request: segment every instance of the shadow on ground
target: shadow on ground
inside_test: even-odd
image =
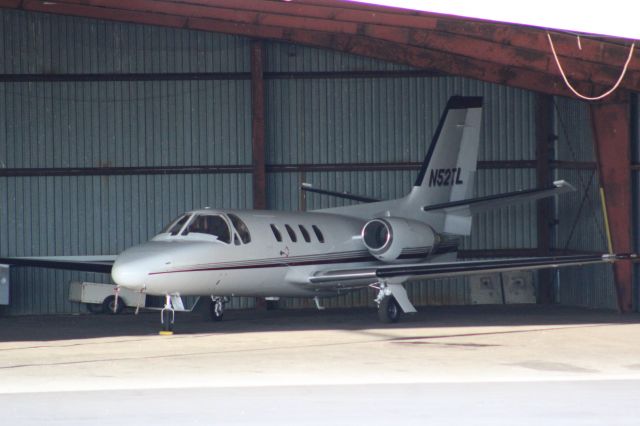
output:
[[[393,329],[432,328],[435,334],[440,327],[525,326],[582,326],[594,324],[640,323],[640,313],[622,315],[611,311],[593,310],[571,307],[532,305],[491,306],[420,307],[417,314],[404,316],[398,324],[383,324],[378,322],[376,311],[370,308],[313,310],[250,310],[226,311],[223,322],[212,322],[201,313],[176,313],[175,333],[180,334],[203,334],[285,331]],[[156,335],[160,327],[160,316],[158,312],[144,312],[137,316],[130,312],[119,315],[77,315],[0,317],[0,342],[48,341],[107,337]]]

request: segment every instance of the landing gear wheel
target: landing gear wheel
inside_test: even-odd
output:
[[[175,313],[168,309],[161,311],[162,328],[162,332],[168,333],[172,333],[173,332],[174,314]]]
[[[381,322],[386,323],[395,323],[399,320],[402,313],[401,309],[399,305],[393,296],[387,296],[382,299],[379,305],[378,310],[378,316]]]
[[[211,300],[209,308],[210,308],[210,317],[212,321],[220,321],[223,319],[224,309],[224,300],[221,298],[217,298]]]
[[[115,300],[115,296],[109,296],[105,298],[102,304],[102,311],[107,314],[111,314],[113,315],[122,313],[124,309],[124,301],[120,297],[116,308]]]

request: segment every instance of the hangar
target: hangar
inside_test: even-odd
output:
[[[0,250],[2,256],[113,254],[148,239],[179,212],[208,205],[227,208],[311,209],[335,205],[336,199],[300,193],[300,182],[311,182],[323,188],[385,198],[400,197],[410,186],[449,95],[483,95],[486,105],[476,195],[536,187],[560,178],[573,182],[579,191],[550,202],[508,208],[476,217],[476,231],[464,244],[464,258],[607,251],[608,241],[599,188],[604,189],[612,250],[627,253],[637,247],[637,195],[640,62],[636,51],[618,90],[601,102],[589,103],[576,100],[560,77],[544,30],[333,1],[263,1],[192,0],[184,3],[142,0],[134,2],[64,0],[55,2],[2,0],[0,12]],[[632,266],[624,263],[571,269],[537,274],[537,301],[631,311],[638,308]],[[575,35],[552,33],[555,47],[572,83],[583,93],[595,95],[609,89],[619,76],[629,52],[630,41],[583,36],[578,50]],[[83,306],[67,301],[69,281],[106,281],[106,276],[24,268],[11,271],[10,304],[0,308],[7,315],[85,312]],[[472,304],[466,278],[425,282],[408,289],[416,304]],[[339,298],[328,306],[360,306],[372,303],[370,295],[362,291]],[[254,307],[254,299],[233,300],[236,308]],[[290,300],[283,304],[293,308],[306,305],[306,301]]]

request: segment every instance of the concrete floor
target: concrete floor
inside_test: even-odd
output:
[[[172,413],[171,400],[183,407],[196,402],[203,409],[200,395],[209,395],[220,403],[221,395],[245,395],[225,402],[225,407],[242,410],[244,397],[251,396],[285,411],[305,395],[313,410],[313,392],[326,392],[314,399],[319,400],[344,393],[342,418],[349,418],[350,409],[368,413],[367,424],[385,424],[375,410],[376,404],[409,404],[415,408],[404,423],[420,424],[422,401],[440,399],[439,407],[454,407],[459,402],[481,399],[484,391],[495,390],[487,409],[502,398],[520,399],[523,411],[511,412],[514,417],[528,409],[524,401],[535,403],[548,399],[541,410],[560,404],[546,420],[565,419],[558,424],[640,424],[640,316],[553,306],[474,306],[470,307],[430,307],[396,325],[379,325],[374,310],[330,311],[227,311],[223,323],[206,322],[199,314],[179,314],[174,336],[158,336],[159,314],[73,316],[0,318],[0,407],[11,407],[16,424],[39,424],[38,412],[27,413],[17,408],[40,401],[45,405],[55,400],[70,401],[93,394],[95,407],[118,396],[133,394],[142,405],[165,400],[165,414]],[[602,409],[601,416],[625,413],[617,422],[588,423],[598,416],[587,410],[578,415],[577,406],[596,407],[577,399],[575,389],[593,389],[589,394]],[[59,421],[80,424],[71,406],[60,414]],[[467,412],[453,410],[432,419],[465,419]],[[587,423],[570,422],[560,414],[563,406]],[[513,419],[490,410],[487,424],[504,424],[495,419]],[[98,425],[121,418],[104,415]],[[470,424],[478,424],[480,417],[474,416]],[[260,411],[256,411],[255,422],[261,419]],[[240,417],[252,425],[251,417]],[[437,415],[432,406],[427,414]],[[252,403],[249,409],[264,405]],[[315,416],[309,412],[309,425]],[[607,405],[598,404],[608,397]]]

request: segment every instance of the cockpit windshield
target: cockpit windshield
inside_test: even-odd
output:
[[[184,214],[179,217],[171,222],[160,232],[163,233],[169,233],[172,235],[177,235],[184,225],[188,220],[191,216],[191,214]]]
[[[231,240],[231,233],[228,225],[224,218],[218,215],[198,215],[191,221],[189,225],[182,234],[184,237],[190,233],[199,233],[213,235],[220,241],[229,244]]]
[[[246,225],[237,215],[229,213],[228,216],[236,230],[241,239],[243,244],[247,244],[251,241],[251,237],[248,229]]]

